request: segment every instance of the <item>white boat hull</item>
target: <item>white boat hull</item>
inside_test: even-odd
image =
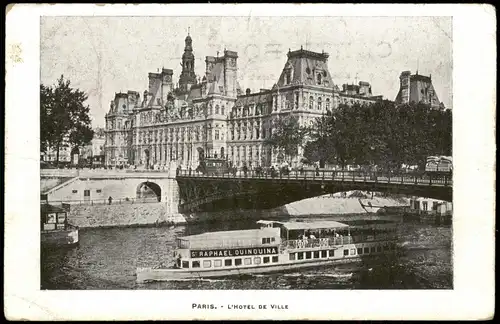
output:
[[[142,283],[154,281],[170,281],[190,279],[197,279],[236,276],[277,272],[286,272],[291,270],[329,265],[352,263],[359,263],[365,258],[373,258],[378,255],[374,255],[361,257],[359,256],[347,257],[339,259],[309,260],[298,261],[280,264],[273,264],[260,266],[231,268],[229,269],[221,269],[197,270],[173,268],[164,269],[142,268],[137,268],[137,282]],[[382,255],[381,252],[378,256]]]

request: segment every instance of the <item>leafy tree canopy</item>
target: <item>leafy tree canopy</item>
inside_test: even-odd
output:
[[[298,155],[298,148],[303,145],[306,132],[300,125],[299,122],[298,117],[293,115],[288,115],[283,117],[278,118],[273,121],[272,132],[265,142],[276,150],[283,153],[286,157],[292,157]]]
[[[452,111],[433,110],[427,105],[420,103],[397,105],[390,101],[381,101],[370,105],[363,105],[355,104],[351,106],[342,104],[337,109],[323,117],[317,119],[313,127],[309,128],[308,133],[311,141],[305,145],[304,157],[311,161],[335,163],[344,166],[348,164],[375,165],[391,168],[398,168],[403,164],[424,166],[426,157],[430,155],[451,155],[452,145]]]
[[[88,144],[92,140],[94,133],[91,127],[91,120],[89,114],[90,110],[89,106],[84,104],[88,97],[82,90],[72,88],[69,80],[65,80],[62,74],[55,86],[48,86],[41,84],[40,89],[40,107],[41,135],[40,143],[42,152],[46,152],[49,146],[56,149],[58,162],[60,148],[69,145],[73,147],[79,147]]]

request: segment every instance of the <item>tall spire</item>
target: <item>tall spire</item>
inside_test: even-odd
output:
[[[179,87],[181,91],[185,92],[189,91],[191,85],[196,84],[196,76],[194,70],[195,59],[194,57],[192,45],[192,39],[189,34],[189,27],[188,29],[188,34],[185,40],[185,45],[184,52],[182,56],[182,63],[181,61],[182,71],[179,80]]]

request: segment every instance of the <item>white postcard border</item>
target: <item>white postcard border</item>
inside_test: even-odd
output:
[[[496,31],[496,19],[494,7],[486,5],[292,5],[271,4],[227,5],[210,4],[168,5],[32,5],[17,5],[7,9],[6,26],[5,220],[4,279],[5,314],[8,319],[48,320],[217,319],[472,319],[490,318],[494,311],[494,238],[495,183]],[[453,16],[453,104],[455,177],[453,233],[454,237],[454,289],[446,291],[416,290],[379,290],[375,291],[355,290],[284,290],[226,291],[214,290],[192,291],[40,291],[39,238],[39,222],[39,70],[39,28],[41,15],[144,15],[203,16],[207,15],[228,16],[297,16],[324,16],[328,14],[338,16]],[[287,304],[288,311],[267,311],[192,310],[191,303],[222,304]]]

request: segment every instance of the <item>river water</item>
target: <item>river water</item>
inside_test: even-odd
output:
[[[81,229],[79,245],[71,248],[63,248],[41,251],[41,289],[226,289],[453,289],[452,240],[452,227],[448,225],[422,224],[415,222],[405,222],[401,220],[398,225],[398,238],[400,250],[396,259],[388,263],[378,264],[364,264],[360,266],[346,265],[339,267],[328,266],[279,274],[265,274],[226,279],[174,281],[140,284],[135,283],[135,272],[137,267],[153,267],[161,265],[169,265],[172,261],[172,254],[175,238],[179,236],[212,231],[257,228],[254,221],[238,221],[215,224],[201,224],[172,227]]]

